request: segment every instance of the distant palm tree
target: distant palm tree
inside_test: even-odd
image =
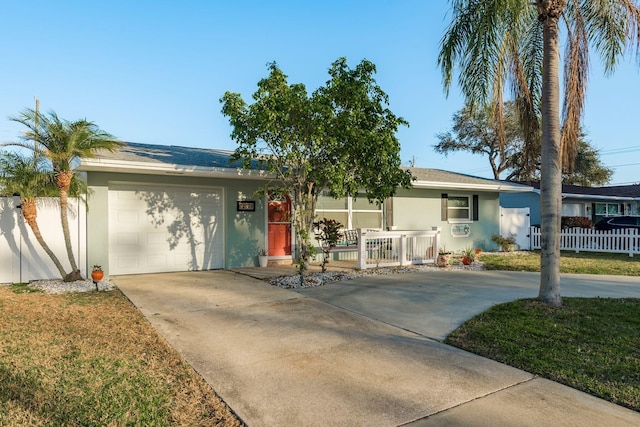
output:
[[[527,141],[533,141],[542,126],[541,180],[541,231],[542,235],[540,300],[552,305],[561,305],[560,286],[560,249],[561,189],[563,166],[570,171],[576,154],[588,75],[589,47],[593,46],[603,60],[606,72],[611,73],[619,59],[628,47],[638,53],[640,46],[640,10],[636,0],[452,0],[453,10],[452,21],[443,39],[438,61],[443,73],[445,87],[448,92],[455,68],[459,68],[459,83],[468,103],[484,105],[492,104],[500,121],[505,86],[510,82],[525,131]],[[560,21],[566,30],[567,47],[564,60],[564,102],[561,123],[560,116],[559,51]],[[540,110],[541,125],[537,118]]]
[[[33,151],[36,157],[42,155],[48,159],[51,163],[60,200],[61,221],[68,258],[73,271],[65,277],[65,281],[70,281],[82,279],[74,257],[69,228],[67,211],[69,194],[74,176],[73,162],[80,158],[93,158],[98,150],[114,151],[123,144],[113,136],[101,130],[97,125],[84,119],[71,122],[60,119],[53,110],[46,115],[30,109],[26,109],[17,116],[10,119],[22,124],[28,128],[21,138],[21,142],[5,144],[27,148]]]
[[[37,199],[43,197],[54,197],[57,193],[52,174],[47,171],[44,159],[27,158],[17,153],[8,152],[0,155],[0,191],[5,194],[19,194],[21,201],[21,211],[25,221],[31,229],[37,241],[51,259],[58,270],[62,278],[66,278],[67,274],[59,260],[44,240],[37,221]]]

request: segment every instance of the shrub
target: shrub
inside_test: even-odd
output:
[[[591,219],[585,217],[579,216],[562,216],[561,219],[561,228],[592,228],[593,225]]]
[[[499,246],[502,251],[506,252],[512,249],[516,242],[515,235],[511,234],[507,237],[496,234],[492,234],[491,240]]]
[[[341,223],[332,219],[324,218],[314,223],[315,234],[316,238],[320,243],[322,251],[323,251],[322,272],[326,272],[326,265],[329,261],[329,255],[331,248],[336,247],[338,243],[343,236],[343,233],[339,230],[343,227]]]

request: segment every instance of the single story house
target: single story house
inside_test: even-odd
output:
[[[246,170],[229,162],[232,152],[223,150],[128,143],[117,152],[100,152],[96,158],[80,159],[77,171],[84,173],[91,192],[86,220],[86,235],[87,265],[100,264],[109,275],[243,267],[256,265],[259,249],[267,249],[271,260],[292,260],[293,244],[289,200],[275,197],[261,198],[254,195],[270,178],[265,172],[257,169]],[[364,228],[410,230],[431,230],[435,225],[442,228],[442,243],[450,250],[461,250],[468,246],[492,249],[491,235],[499,232],[500,194],[532,191],[532,187],[433,169],[410,168],[415,180],[411,190],[401,190],[392,198],[379,205],[369,203],[365,196],[336,200],[323,193],[319,197],[316,216],[339,220],[347,229]]]
[[[590,187],[571,185],[563,185],[562,192],[562,216],[576,216],[588,218],[594,224],[607,216],[630,215],[640,215],[640,185]],[[521,193],[501,193],[500,202],[503,207],[512,208],[530,207],[530,221],[532,225],[540,224],[540,182],[535,182],[530,185],[535,189],[531,192]]]

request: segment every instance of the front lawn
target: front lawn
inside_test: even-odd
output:
[[[0,286],[0,426],[91,426],[124,425],[164,426],[175,425],[240,426],[240,422],[208,385],[153,328],[137,309],[118,291],[54,295],[42,294],[24,286]]]
[[[450,335],[444,342],[449,344],[569,386],[640,412],[640,299],[563,298],[564,306],[560,308],[553,308],[536,300],[522,300],[498,305],[468,321]]]
[[[586,252],[577,253],[569,251],[561,251],[561,273],[615,275],[640,276],[640,257],[630,257],[626,254],[621,254]],[[487,270],[526,271],[540,271],[540,251],[532,251],[530,252],[504,253],[482,253],[479,260],[484,263]]]

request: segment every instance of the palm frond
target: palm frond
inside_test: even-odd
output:
[[[588,38],[602,59],[606,74],[610,74],[614,70],[618,60],[624,53],[627,48],[635,50],[636,58],[640,59],[640,9],[634,0],[597,0],[583,1],[579,4],[568,8],[568,12],[572,14],[572,18],[581,12],[587,29]]]
[[[567,49],[565,53],[565,73],[564,78],[565,92],[564,96],[561,141],[563,169],[568,173],[572,173],[577,153],[578,139],[581,131],[580,126],[584,108],[584,102],[588,79],[589,57],[589,47],[587,30],[585,20],[577,0],[571,0],[568,5],[568,15],[571,15],[571,20],[564,19],[567,25]]]

